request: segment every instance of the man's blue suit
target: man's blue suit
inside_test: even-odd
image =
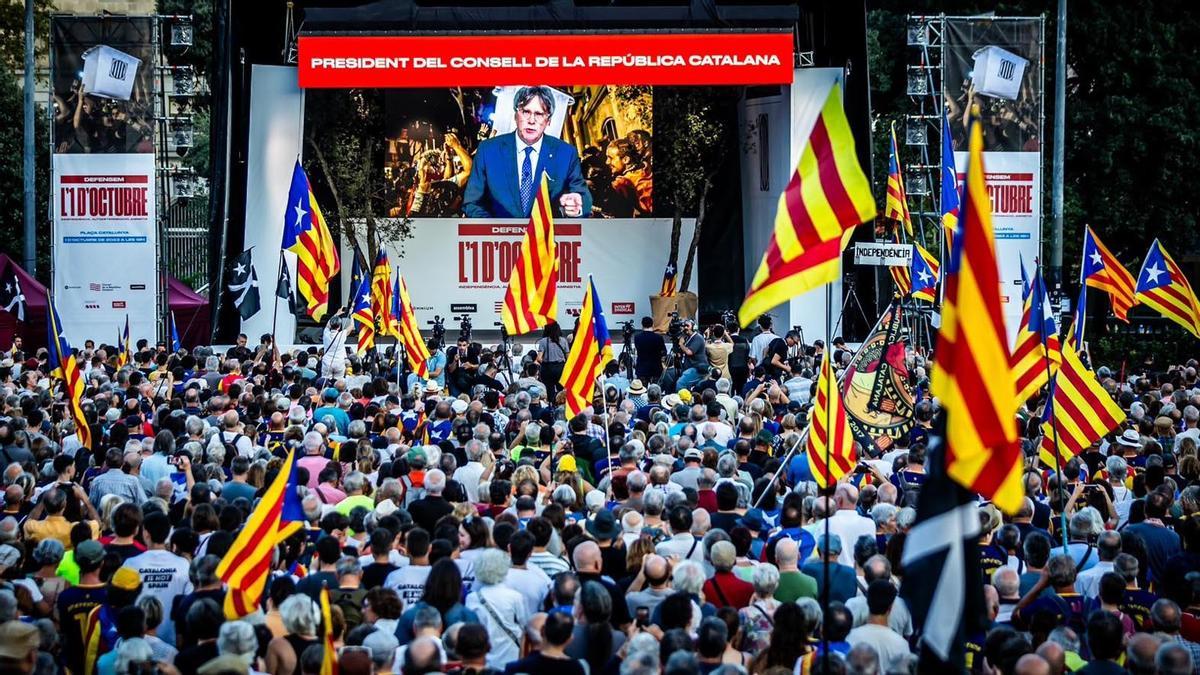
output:
[[[472,169],[465,188],[463,208],[465,216],[475,218],[528,218],[530,209],[522,209],[519,184],[520,178],[517,161],[517,138],[515,132],[500,135],[482,142],[475,153]],[[541,171],[547,172],[550,199],[556,213],[562,212],[557,202],[562,194],[579,193],[582,199],[582,218],[591,215],[592,197],[583,177],[578,153],[573,146],[549,135],[544,135],[533,176],[535,200]]]

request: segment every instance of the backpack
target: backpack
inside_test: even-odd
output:
[[[229,467],[233,458],[239,455],[239,451],[237,445],[238,441],[243,438],[243,434],[237,434],[230,440],[226,440],[223,432],[221,432],[221,441],[225,451],[223,466],[227,468]]]
[[[923,484],[916,482],[908,481],[905,476],[905,472],[902,470],[897,474],[904,500],[904,506],[917,508],[921,490]]]
[[[341,608],[345,619],[347,632],[360,625],[363,621],[363,605],[368,590],[361,588],[351,590],[335,589],[330,592],[330,603]]]

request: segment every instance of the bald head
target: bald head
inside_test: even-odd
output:
[[[440,654],[437,641],[427,636],[418,638],[409,644],[406,650],[404,672],[432,672],[440,670]]]
[[[578,545],[573,552],[573,559],[577,572],[586,574],[589,573],[599,573],[601,569],[601,552],[597,544],[592,541],[587,541]]]
[[[1016,675],[1052,675],[1050,664],[1043,658],[1035,654],[1026,654],[1017,661],[1014,671]]]
[[[775,552],[777,564],[781,570],[788,569],[793,569],[797,567],[798,561],[799,551],[797,543],[789,538],[783,537],[777,544]]]
[[[1135,633],[1129,640],[1126,647],[1126,668],[1132,673],[1140,673],[1155,672],[1155,658],[1161,643],[1160,639],[1148,633]]]
[[[1035,653],[1047,662],[1050,675],[1063,675],[1065,668],[1065,652],[1062,646],[1054,642],[1047,640],[1040,645]]]
[[[838,509],[852,509],[856,507],[859,495],[857,488],[847,483],[838,484],[834,497]]]
[[[669,568],[668,561],[662,556],[655,554],[650,554],[645,557],[643,564],[644,577],[653,585],[665,584],[669,577]]]

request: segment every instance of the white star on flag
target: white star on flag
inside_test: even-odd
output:
[[[1161,274],[1165,273],[1165,270],[1158,268],[1157,262],[1156,262],[1146,269],[1146,272],[1149,279],[1150,283],[1157,285],[1159,283],[1158,278]]]
[[[235,265],[234,271],[236,275],[240,276],[246,272],[245,268],[240,262]]]
[[[1095,250],[1091,256],[1091,259],[1094,265],[1098,266],[1102,264],[1102,260],[1101,255]]]
[[[296,224],[298,225],[302,222],[304,217],[308,212],[304,210],[302,206],[303,202],[298,202],[296,207],[293,209],[296,213]]]
[[[918,275],[922,283],[927,283],[932,277],[927,269],[922,269]]]

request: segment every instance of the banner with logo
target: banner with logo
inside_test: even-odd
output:
[[[424,331],[436,315],[447,318],[447,325],[452,326],[451,316],[470,315],[475,330],[498,330],[500,308],[527,221],[438,218],[411,220],[411,238],[387,246],[389,257],[405,277],[416,314]],[[649,296],[659,292],[671,237],[671,219],[581,219],[555,222],[555,238],[559,254],[558,321],[569,328],[581,309],[587,275],[592,274],[611,327],[623,321],[634,320],[650,315]],[[684,219],[680,240],[683,246],[678,265],[682,268],[694,227],[693,219]],[[343,288],[348,287],[350,265],[343,265]],[[345,251],[343,260],[352,260],[350,251]]]
[[[52,292],[68,338],[79,347],[87,339],[114,344],[128,314],[132,339],[157,337],[158,305],[156,190],[153,102],[153,20],[145,17],[88,17],[58,16],[52,21],[51,84],[54,111],[52,173],[50,210],[54,229]]]
[[[1043,18],[973,17],[945,19],[943,72],[944,94],[960,175],[966,164],[966,114],[972,105],[979,105],[983,122],[984,158],[1003,287],[1004,314],[1010,341],[1015,338],[1022,312],[1020,260],[1031,270],[1040,255],[1042,226],[1043,72],[1044,23]]]

